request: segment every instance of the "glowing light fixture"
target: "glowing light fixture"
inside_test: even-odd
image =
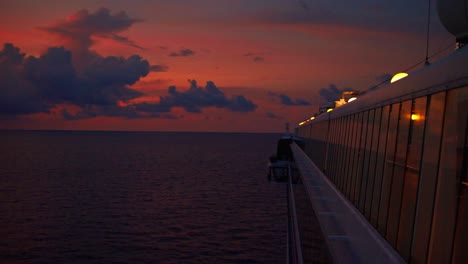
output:
[[[304,125],[306,122],[300,122],[299,125],[300,126]]]
[[[348,101],[348,103],[356,100],[358,98],[356,97],[350,97],[352,98],[348,99],[347,103]]]
[[[391,83],[393,83],[404,78],[408,76],[408,73],[402,72],[395,74],[392,78],[390,82]]]
[[[333,111],[333,108],[329,108],[328,110],[327,108],[327,112],[329,112]]]
[[[420,115],[416,114],[411,114],[411,120],[417,121],[422,119],[422,117]]]
[[[309,121],[311,121],[315,119],[315,116],[313,116],[309,118]]]

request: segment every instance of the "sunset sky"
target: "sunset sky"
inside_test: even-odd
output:
[[[1,0],[0,8],[0,129],[117,130],[172,131],[281,132],[288,121],[293,128],[299,122],[317,112],[319,107],[337,99],[344,88],[364,91],[385,80],[393,74],[424,60],[426,47],[427,1],[385,0],[192,0],[83,0],[69,1],[47,0]],[[455,39],[442,27],[433,6],[431,20],[429,53],[443,56]]]

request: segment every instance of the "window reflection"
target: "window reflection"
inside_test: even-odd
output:
[[[408,155],[406,163],[406,171],[404,175],[404,182],[400,221],[399,225],[397,249],[404,258],[409,262],[413,230],[418,185],[423,141],[425,123],[421,120],[424,115],[425,117],[427,97],[424,97],[413,100],[410,128],[410,135],[408,147]]]

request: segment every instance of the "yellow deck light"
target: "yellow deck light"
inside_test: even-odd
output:
[[[404,78],[408,76],[408,73],[402,72],[395,74],[392,78],[390,82],[391,83],[393,83]]]

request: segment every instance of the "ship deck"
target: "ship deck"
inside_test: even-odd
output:
[[[310,220],[316,218],[323,234],[323,239],[326,243],[328,247],[330,261],[334,263],[406,263],[401,257],[360,213],[334,186],[327,178],[308,157],[296,144],[292,143],[291,148],[297,168],[298,168],[302,184],[305,191],[302,195],[302,199],[309,199],[313,209],[315,217],[309,217]],[[321,238],[313,237],[310,231],[304,230],[300,230],[301,242],[303,246],[311,243],[315,245],[315,249],[322,242]],[[296,206],[298,211],[308,210],[298,205],[305,204],[297,199],[301,198],[300,190],[295,190],[296,200]],[[303,254],[303,258],[313,258],[318,256],[322,259],[327,259],[318,251],[314,253],[309,250],[303,250],[303,252],[309,252],[309,256]],[[318,232],[312,232],[314,235]]]

